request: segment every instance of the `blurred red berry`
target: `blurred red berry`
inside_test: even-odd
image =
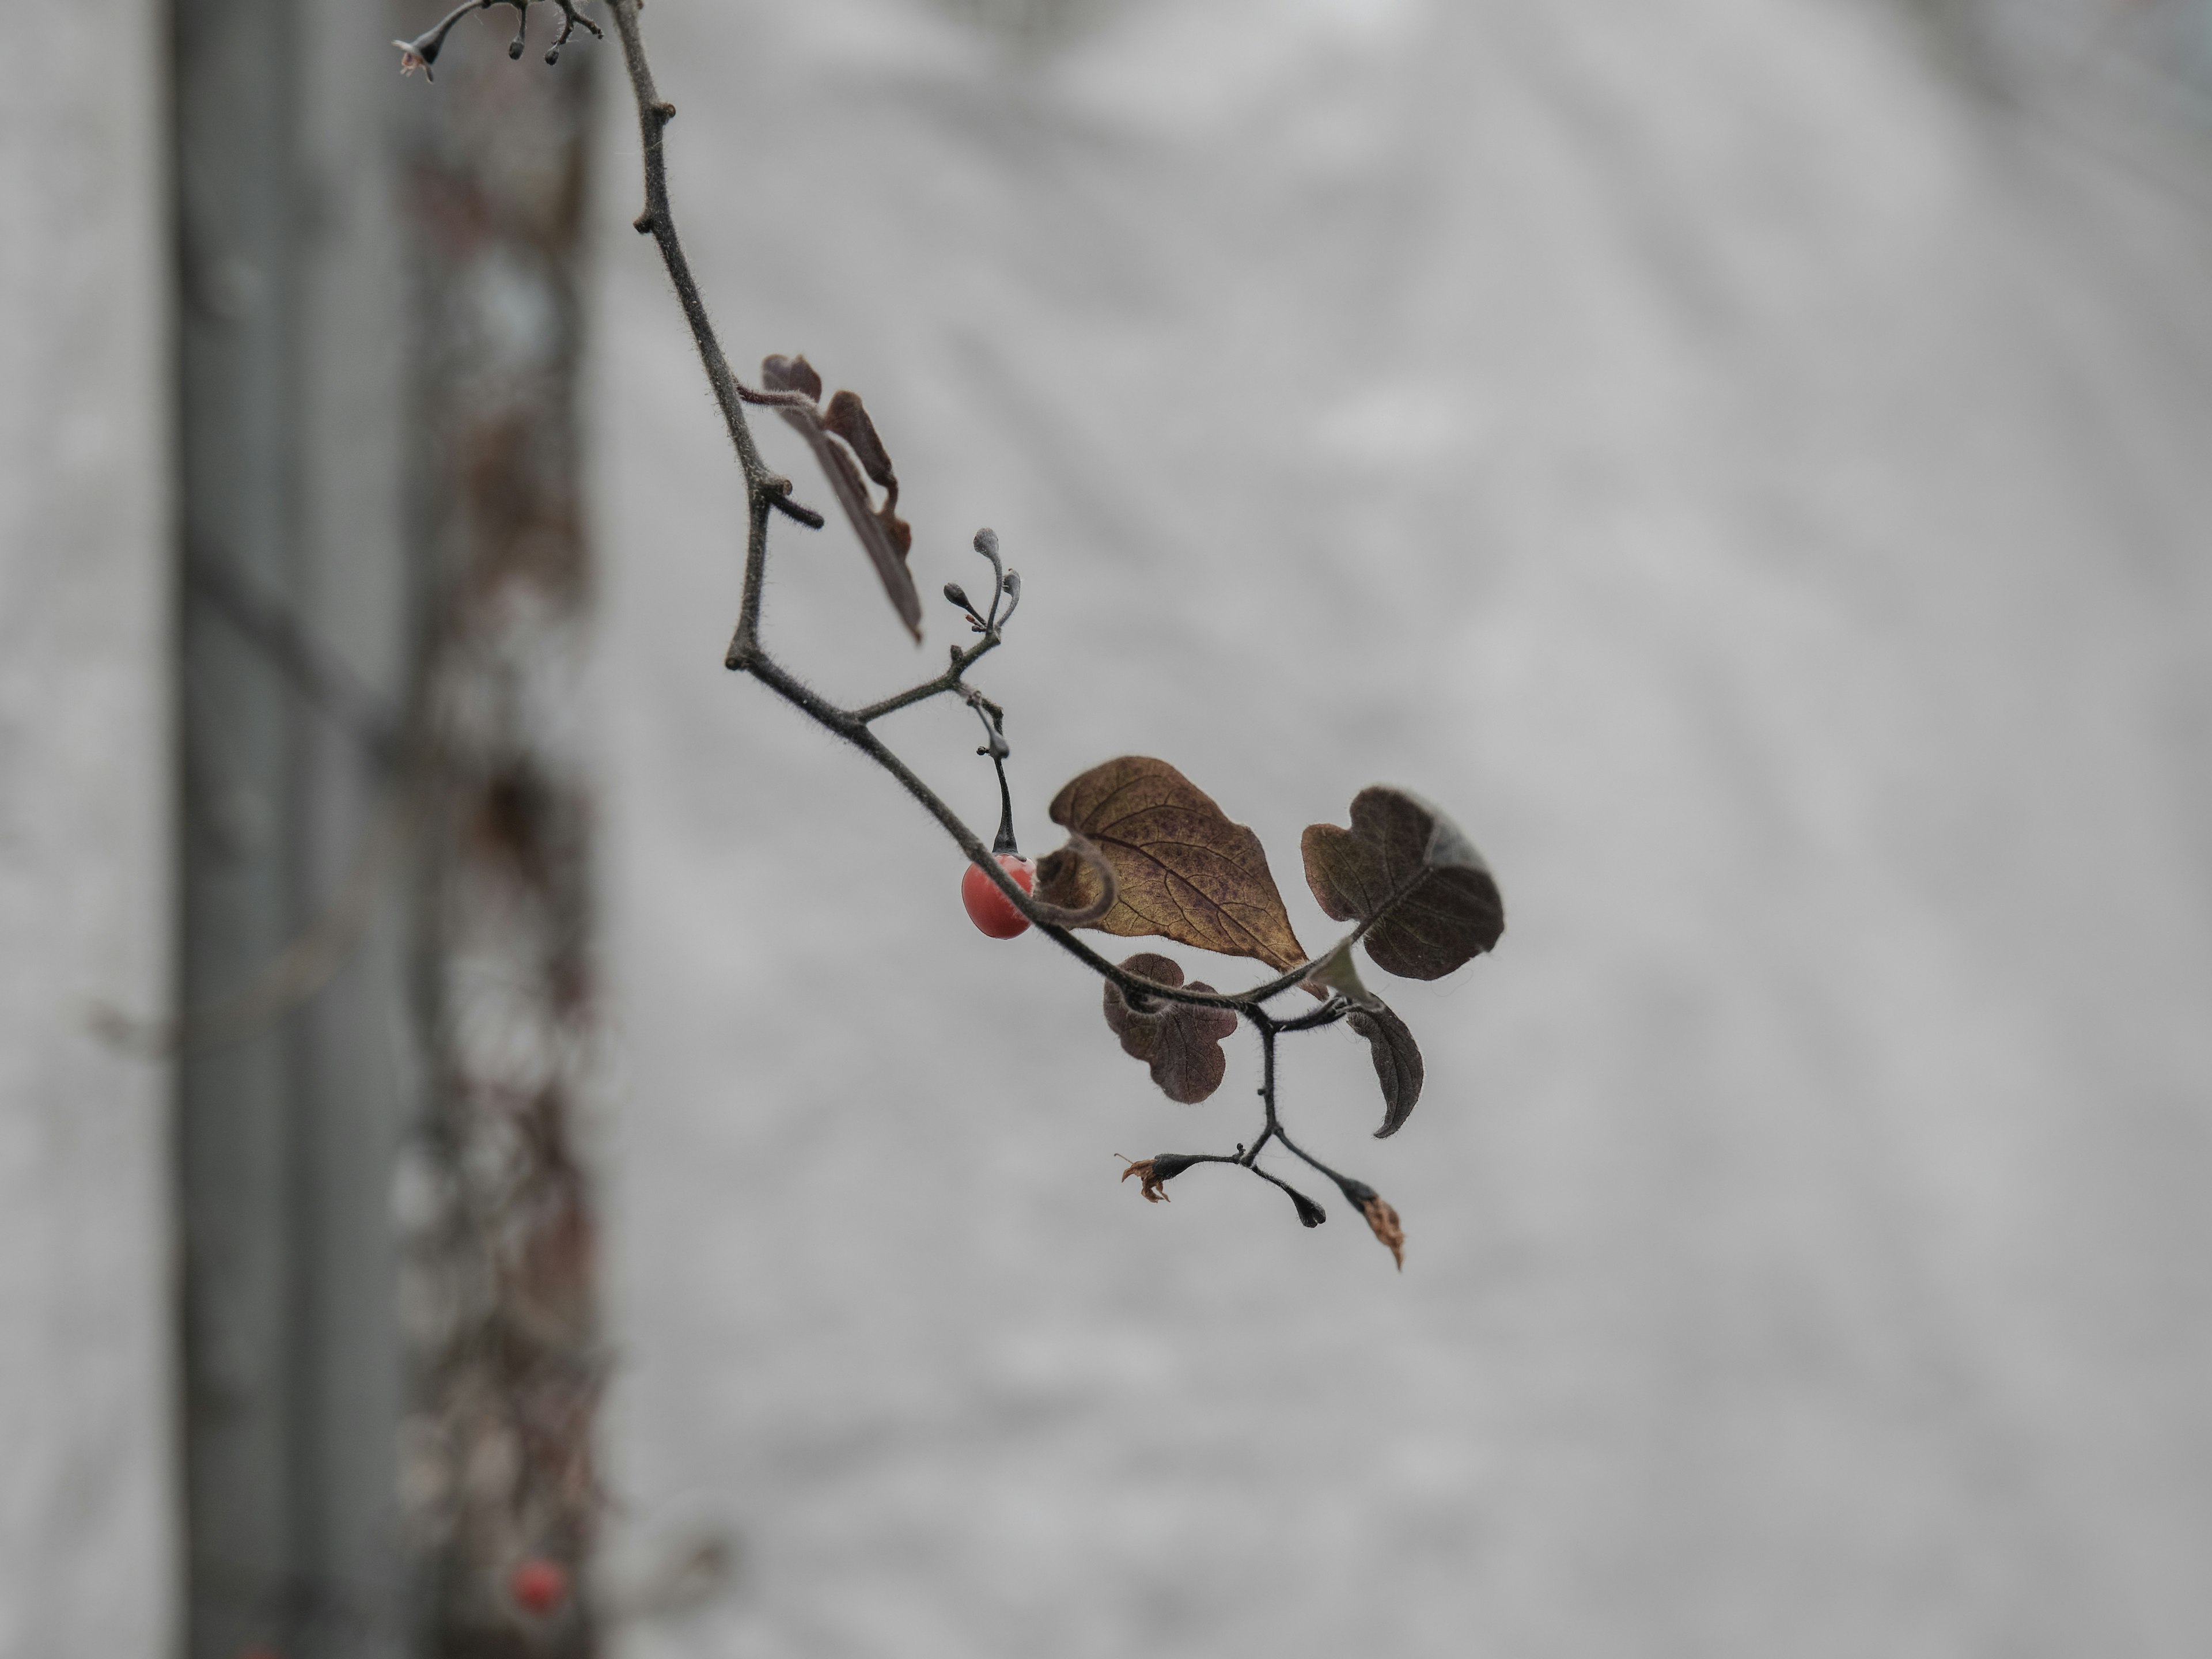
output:
[[[1030,924],[984,872],[971,862],[962,877],[962,897],[969,916],[981,932],[994,939],[1012,939],[1026,931]],[[998,854],[998,862],[1024,893],[1034,891],[1035,866],[1032,860],[1014,854]]]
[[[532,1558],[519,1563],[511,1571],[507,1588],[515,1603],[531,1614],[543,1617],[555,1611],[566,1601],[568,1591],[568,1575],[560,1565],[542,1558]]]

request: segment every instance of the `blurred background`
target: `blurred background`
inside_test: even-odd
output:
[[[977,682],[1006,707],[1018,831],[1041,853],[1059,785],[1115,754],[1164,756],[1261,836],[1308,945],[1334,936],[1297,878],[1297,832],[1385,780],[1442,802],[1498,871],[1510,922],[1498,954],[1434,985],[1371,976],[1426,1051],[1420,1109],[1386,1143],[1364,1044],[1333,1030],[1285,1048],[1285,1115],[1405,1218],[1403,1276],[1340,1203],[1310,1232],[1261,1184],[1194,1172],[1147,1206],[1116,1160],[1246,1139],[1256,1054],[1202,1107],[1166,1102],[1103,1027],[1095,980],[1041,940],[988,941],[960,913],[958,854],[884,778],[720,664],[738,599],[743,489],[638,207],[636,126],[611,39],[507,58],[510,11],[464,19],[424,83],[388,45],[436,21],[413,0],[87,0],[17,17],[0,148],[0,1656],[2202,1656],[2212,1630],[2212,7],[2176,0],[655,0],[642,24],[665,97],[674,212],[733,360],[797,351],[865,398],[898,467],[921,591],[979,577],[969,537],[994,526],[1026,597]],[[775,528],[767,637],[824,693],[865,701],[927,676],[966,632],[935,599],[917,650],[845,529]],[[966,710],[927,704],[879,729],[987,833],[997,793]],[[829,495],[796,434],[764,421],[761,441],[810,502]]]

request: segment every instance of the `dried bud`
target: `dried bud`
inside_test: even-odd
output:
[[[1391,1251],[1399,1270],[1402,1272],[1404,1259],[1404,1234],[1400,1218],[1394,1207],[1378,1195],[1370,1194],[1362,1206],[1362,1211],[1376,1237]]]
[[[1161,1178],[1157,1171],[1155,1159],[1148,1159],[1129,1162],[1121,1178],[1124,1182],[1133,1176],[1139,1177],[1141,1195],[1149,1202],[1167,1202],[1169,1197],[1161,1184]]]
[[[1203,1159],[1199,1156],[1182,1154],[1156,1154],[1152,1158],[1129,1163],[1121,1177],[1124,1182],[1133,1175],[1139,1177],[1142,1194],[1150,1202],[1169,1201],[1162,1183],[1174,1178]]]
[[[392,44],[400,52],[402,76],[410,76],[418,68],[423,70],[427,78],[434,80],[435,76],[430,72],[434,52],[425,52],[420,41],[394,40]]]

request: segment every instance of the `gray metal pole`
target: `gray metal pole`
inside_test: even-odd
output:
[[[389,1195],[394,1148],[413,1107],[399,884],[386,880],[381,905],[329,908],[351,884],[374,892],[374,868],[359,868],[392,779],[358,727],[364,711],[403,701],[410,659],[398,421],[403,299],[391,208],[380,19],[331,0],[177,0],[173,72],[178,256],[183,804],[179,1154],[185,1266],[185,1405],[190,1654],[196,1659],[396,1654],[404,1637],[392,1454],[399,1400]],[[319,706],[301,650],[344,693]]]

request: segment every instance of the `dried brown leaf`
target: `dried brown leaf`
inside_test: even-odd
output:
[[[1385,1117],[1375,1138],[1389,1138],[1404,1125],[1420,1097],[1425,1079],[1425,1066],[1418,1044],[1402,1019],[1378,998],[1370,996],[1347,1017],[1347,1024],[1370,1043],[1371,1059],[1385,1103]]]
[[[1127,1054],[1148,1063],[1153,1080],[1170,1099],[1194,1104],[1209,1097],[1224,1080],[1226,1061],[1221,1042],[1236,1032],[1238,1017],[1226,1009],[1153,999],[1147,1006],[1133,1006],[1118,985],[1109,980],[1104,985],[1103,1015]],[[1121,964],[1124,970],[1168,987],[1183,986],[1182,969],[1170,959],[1153,953],[1138,953]],[[1212,991],[1204,982],[1193,982],[1190,990]]]
[[[819,400],[823,384],[804,355],[790,358],[776,356],[767,356],[763,362],[763,380],[764,386],[770,390],[803,392],[806,397]]]
[[[819,410],[783,408],[784,419],[807,439],[896,611],[917,641],[921,638],[921,602],[906,562],[911,545],[912,530],[895,512],[898,489],[887,453],[858,395],[842,390],[832,398],[828,416]],[[823,382],[805,357],[763,359],[762,380],[770,389],[801,392],[818,399]],[[887,499],[880,507],[872,503],[862,468],[887,489]]]
[[[1118,897],[1118,884],[1110,865],[1096,848],[1081,836],[1071,836],[1067,843],[1037,861],[1035,897],[1046,921],[1066,927],[1093,925],[1110,909]]]
[[[1495,945],[1504,928],[1503,897],[1487,866],[1462,831],[1441,810],[1409,792],[1376,785],[1363,791],[1352,800],[1350,830],[1322,823],[1307,827],[1301,845],[1309,884],[1322,908],[1334,919],[1367,923],[1364,942],[1371,960],[1389,973],[1425,981],[1441,977]]]
[[[1156,934],[1222,954],[1252,957],[1279,969],[1305,960],[1259,841],[1248,827],[1230,821],[1215,802],[1166,762],[1126,756],[1083,773],[1060,790],[1049,807],[1052,820],[1093,842],[1111,866],[1120,887],[1116,902],[1095,925],[1106,933],[1126,936]]]
[[[832,397],[823,418],[825,428],[848,443],[869,477],[889,493],[892,505],[896,503],[899,486],[892,465],[872,422],[858,394],[842,389]]]

